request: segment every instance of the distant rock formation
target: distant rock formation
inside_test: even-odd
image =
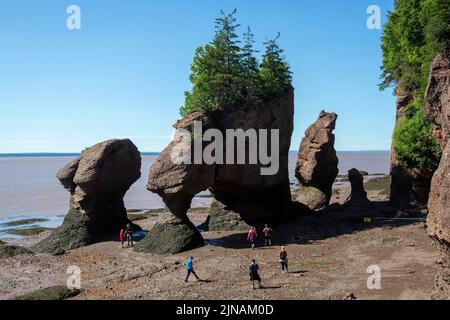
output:
[[[391,179],[390,200],[393,206],[399,209],[407,209],[414,208],[418,210],[425,209],[427,206],[432,176],[434,172],[431,170],[424,170],[416,168],[410,168],[400,161],[396,159],[395,151],[393,147],[391,149],[391,168],[390,173]],[[408,105],[413,99],[413,98],[403,87],[402,83],[399,83],[396,89],[397,98],[396,107],[396,122],[398,123],[403,117]]]
[[[209,189],[212,195],[231,212],[237,213],[246,223],[253,224],[271,223],[280,221],[290,213],[291,197],[288,170],[288,158],[291,137],[293,130],[294,96],[293,90],[289,90],[284,96],[273,99],[260,105],[238,108],[233,111],[227,110],[217,113],[193,112],[175,124],[175,129],[185,129],[194,134],[192,127],[193,121],[201,121],[204,130],[212,128],[220,131],[225,138],[227,129],[241,129],[245,131],[249,129],[268,129],[267,140],[271,140],[271,129],[279,129],[279,170],[273,175],[261,175],[261,168],[266,167],[258,159],[257,164],[223,164],[175,164],[171,159],[174,149],[182,141],[182,137],[176,137],[156,160],[149,173],[148,190],[161,196],[165,204],[177,220],[175,224],[172,219],[165,219],[158,223],[155,231],[149,233],[146,238],[135,249],[142,252],[175,253],[191,249],[193,245],[202,246],[204,241],[187,216],[187,211],[190,207],[192,199],[197,193]],[[164,245],[164,250],[156,249],[156,244],[171,236],[175,238],[184,238],[183,243],[173,240]],[[224,143],[223,149],[224,159],[230,150],[226,150]],[[248,156],[249,145],[245,142],[245,149]],[[194,149],[194,142],[192,142],[191,148]],[[205,142],[201,150],[205,148]]]
[[[45,239],[36,246],[36,250],[46,252],[54,252],[58,250],[69,250],[91,244],[101,237],[117,233],[129,223],[123,199],[125,194],[132,184],[140,178],[141,157],[137,148],[129,139],[124,140],[109,140],[95,145],[83,151],[80,157],[66,165],[57,173],[57,177],[70,193],[69,211],[62,225],[53,231],[49,237]]]
[[[363,176],[360,171],[354,168],[348,171],[348,176],[351,186],[351,191],[350,200],[367,200],[367,193],[364,188],[364,180]]]
[[[338,158],[334,147],[335,137],[333,133],[336,124],[337,116],[335,113],[327,113],[323,110],[319,116],[318,120],[307,129],[301,143],[295,172],[299,183],[298,195],[296,200],[313,210],[317,210],[325,207],[328,205],[332,195],[332,185],[338,174]]]

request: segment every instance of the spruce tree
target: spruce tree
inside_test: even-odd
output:
[[[235,19],[236,9],[231,14],[225,14],[222,10],[220,18],[216,19],[216,33],[212,42],[204,47],[197,48],[194,60],[191,66],[191,72],[190,79],[193,85],[192,92],[185,92],[186,99],[185,106],[181,108],[180,112],[183,116],[195,110],[208,110],[213,111],[228,108],[232,108],[243,101],[243,89],[244,83],[242,78],[243,74],[241,60],[241,49],[239,45],[240,42],[236,33],[236,28],[239,27]]]
[[[283,94],[291,85],[291,75],[288,65],[282,57],[283,50],[278,46],[277,41],[279,35],[274,39],[266,42],[266,51],[260,66],[255,55],[253,35],[250,28],[244,34],[244,46],[240,48],[240,41],[236,31],[239,26],[235,19],[236,9],[231,14],[225,14],[222,10],[221,17],[215,20],[215,25],[216,32],[213,40],[205,46],[197,48],[195,54],[191,68],[190,80],[192,84],[192,91],[185,91],[185,104],[180,110],[181,115],[184,116],[193,111],[198,110],[218,111],[240,107],[246,107],[260,103],[264,99],[268,99]]]
[[[259,103],[261,99],[261,82],[259,76],[259,64],[257,58],[253,55],[259,51],[254,50],[253,46],[255,42],[253,39],[254,36],[252,32],[250,27],[248,27],[247,32],[243,34],[244,40],[244,45],[242,49],[242,65],[244,86],[244,90],[245,102],[247,106]]]
[[[281,95],[291,86],[292,78],[289,66],[282,56],[284,51],[278,45],[277,41],[280,36],[279,32],[277,37],[264,43],[266,46],[266,50],[263,56],[260,73],[262,84],[263,97],[267,99],[272,97]]]

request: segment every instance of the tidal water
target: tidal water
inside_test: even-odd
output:
[[[69,194],[61,185],[55,176],[57,170],[75,158],[75,155],[65,156],[66,155],[51,156],[47,155],[29,156],[11,155],[13,156],[0,156],[0,234],[2,229],[2,222],[33,217],[41,217],[50,219],[44,226],[54,226],[60,223],[67,211]],[[388,174],[390,152],[379,151],[381,152],[344,152],[338,153],[340,174],[346,174],[349,169],[354,168],[366,171],[372,174],[377,173]],[[146,190],[147,174],[157,155],[144,155],[142,163],[142,176],[128,191],[125,198],[125,204],[128,209],[141,209],[160,208],[164,206],[160,197]],[[297,153],[291,153],[289,164],[290,178],[292,182],[296,181],[294,174]],[[202,197],[195,197],[192,205],[196,207],[209,205],[211,199]]]

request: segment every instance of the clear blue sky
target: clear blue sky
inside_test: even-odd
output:
[[[366,26],[366,8],[373,3],[382,8],[382,23],[386,23],[386,12],[392,9],[392,0],[347,0],[343,1],[327,0],[308,1],[304,0],[267,1],[257,0],[194,0],[190,1],[160,0],[136,0],[130,1],[108,0],[3,0],[0,7],[0,153],[15,152],[78,152],[85,147],[110,138],[131,138],[142,151],[159,151],[168,143],[173,132],[171,125],[179,118],[178,111],[184,100],[183,91],[190,89],[189,68],[195,48],[211,40],[214,33],[213,22],[221,9],[228,11],[237,8],[242,33],[249,24],[259,44],[279,31],[281,35],[280,43],[292,68],[296,93],[295,129],[291,149],[296,150],[307,126],[316,119],[322,108],[339,114],[336,132],[336,146],[338,150],[389,150],[394,121],[395,100],[390,89],[380,94],[378,87],[381,60],[380,43],[381,30],[369,30]],[[71,3],[81,7],[82,30],[69,31],[66,27],[66,9]]]

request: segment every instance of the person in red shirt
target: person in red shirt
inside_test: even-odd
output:
[[[120,240],[122,245],[122,249],[124,247],[124,243],[126,239],[125,231],[126,230],[122,229],[120,231]]]

